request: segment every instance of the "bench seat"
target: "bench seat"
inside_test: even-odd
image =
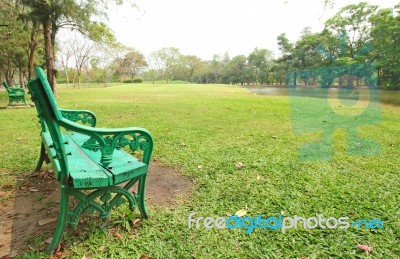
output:
[[[90,137],[76,132],[70,132],[62,135],[64,143],[69,143],[65,145],[66,154],[68,154],[69,176],[70,177],[69,182],[71,187],[80,188],[87,188],[112,186],[126,181],[144,174],[148,171],[147,165],[123,150],[115,150],[113,154],[113,160],[107,169],[94,161],[100,161],[101,153],[82,148],[82,145],[90,139]],[[53,142],[49,132],[42,132],[41,136],[48,155],[57,175],[57,179],[60,180],[60,174],[61,170],[54,148],[52,148]]]

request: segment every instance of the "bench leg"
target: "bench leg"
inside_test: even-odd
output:
[[[140,179],[138,185],[139,204],[138,205],[141,215],[144,219],[146,219],[148,218],[148,214],[146,205],[145,200],[145,189],[146,179],[146,175],[143,175]]]
[[[68,211],[69,199],[69,195],[65,188],[61,186],[61,193],[60,210],[58,219],[57,226],[55,233],[50,244],[46,249],[46,253],[50,254],[54,252],[57,249],[63,235],[65,227],[67,223]]]
[[[46,156],[45,149],[43,142],[41,143],[41,147],[39,159],[37,164],[34,170],[36,172],[40,170],[42,166],[44,161],[46,160]]]

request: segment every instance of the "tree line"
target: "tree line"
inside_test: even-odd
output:
[[[176,80],[194,83],[248,84],[255,85],[287,84],[287,73],[294,71],[312,71],[322,67],[351,65],[356,63],[375,62],[379,86],[386,89],[400,89],[400,4],[388,9],[381,9],[377,6],[364,2],[343,7],[332,17],[325,22],[323,31],[314,32],[308,27],[304,28],[298,40],[292,43],[283,32],[277,38],[280,54],[277,58],[271,50],[263,48],[255,48],[250,54],[231,57],[228,53],[214,55],[212,60],[204,60],[194,55],[183,55],[179,49],[173,47],[163,48],[155,51],[146,57],[137,50],[122,45],[117,42],[108,28],[104,23],[95,22],[87,17],[99,16],[101,12],[91,6],[95,1],[80,1],[80,5],[73,1],[65,1],[71,4],[68,8],[55,6],[50,16],[52,28],[47,36],[46,17],[37,5],[53,1],[6,1],[2,4],[2,17],[7,17],[8,26],[0,27],[0,66],[1,74],[7,81],[16,78],[23,84],[24,78],[29,78],[32,72],[33,64],[46,64],[47,71],[51,70],[54,75],[54,86],[56,80],[78,86],[83,82],[91,83],[96,82],[106,84],[113,81],[123,82],[158,81],[170,82]],[[77,33],[69,33],[67,37],[55,37],[55,33],[62,33],[63,28],[74,29]],[[305,78],[302,83],[307,84],[314,84],[313,78]],[[101,0],[105,9],[108,1]],[[49,44],[53,47],[50,53],[47,49]],[[72,13],[72,9],[80,11]]]

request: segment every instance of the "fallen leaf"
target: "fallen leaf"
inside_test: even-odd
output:
[[[101,246],[97,249],[101,252],[104,251],[106,247],[105,246]]]
[[[28,190],[31,192],[38,192],[38,189],[33,188],[33,189]]]
[[[57,218],[48,218],[44,219],[38,221],[39,226],[42,226],[48,224],[57,220]]]
[[[124,240],[123,239],[122,235],[117,232],[118,233],[115,233],[112,235],[120,240]]]
[[[242,169],[240,168],[244,167],[244,163],[242,162],[237,162],[235,165],[235,167],[238,169]]]
[[[372,251],[372,247],[368,246],[369,245],[364,245],[358,244],[357,247],[358,248],[363,251],[365,252],[366,256],[369,256],[371,251]]]
[[[129,235],[128,238],[129,239],[134,239],[135,237],[135,235],[131,234],[133,235]]]
[[[52,240],[52,238],[49,238],[44,241],[44,242],[48,244],[50,244]]]
[[[0,192],[0,197],[5,195],[6,193],[7,192],[1,191]]]
[[[58,245],[57,249],[56,249],[54,254],[58,256],[60,257],[58,258],[64,258],[63,252],[63,248],[60,243],[59,245],[58,243]]]
[[[142,221],[141,220],[140,218],[136,218],[133,222],[133,224],[136,224]]]
[[[88,259],[88,256],[87,258],[85,254],[82,258],[83,259]]]
[[[143,255],[143,253],[140,257],[140,259],[151,259],[151,257],[146,255]]]
[[[247,213],[248,212],[244,209],[240,210],[235,213],[236,216],[241,217],[246,215]]]

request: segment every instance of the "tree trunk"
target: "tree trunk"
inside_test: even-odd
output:
[[[36,49],[38,44],[37,36],[38,30],[37,32],[38,26],[37,22],[36,24],[35,22],[32,27],[32,29],[30,37],[29,47],[28,64],[28,80],[32,78],[34,67],[34,57]]]
[[[55,81],[54,70],[54,66],[53,47],[52,42],[51,37],[52,39],[51,30],[51,20],[50,16],[47,16],[43,21],[43,29],[45,48],[46,63],[47,71],[47,78],[51,87],[52,90],[55,96],[57,96]]]
[[[79,70],[77,71],[78,79],[78,88],[80,88],[81,84],[81,79],[80,81],[81,75],[81,71]]]
[[[18,67],[19,77],[20,86],[21,88],[25,88],[25,84],[22,71],[22,67],[20,63],[18,63]]]
[[[69,86],[69,78],[68,69],[69,68],[65,67],[65,71],[67,84],[67,88],[69,88],[70,84]]]
[[[12,83],[13,74],[12,69],[13,71],[12,65],[10,59],[8,59],[7,62],[7,71],[6,78],[7,84],[11,87],[13,86]]]

